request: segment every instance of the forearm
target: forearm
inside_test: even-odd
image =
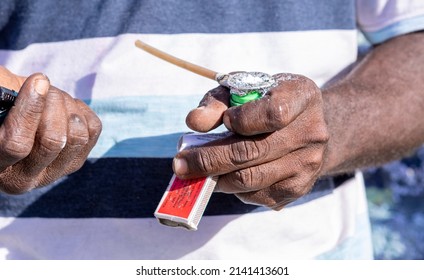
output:
[[[323,167],[321,174],[326,175],[351,171],[355,169],[378,165],[394,160],[406,155],[424,143],[424,32],[399,37],[377,47],[345,77],[337,83],[323,90],[324,110],[330,136]]]

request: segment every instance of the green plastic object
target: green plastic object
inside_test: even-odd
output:
[[[231,94],[230,99],[230,105],[233,106],[238,106],[254,100],[258,99],[262,97],[262,95],[259,91],[253,90],[244,95]]]

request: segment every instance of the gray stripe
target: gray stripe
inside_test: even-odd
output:
[[[43,42],[52,42],[84,38],[112,36],[125,33],[145,33],[166,34],[189,33],[230,33],[292,31],[331,29],[355,29],[354,0],[328,0],[324,1],[304,0],[216,0],[212,1],[198,0],[185,1],[179,0],[116,0],[112,1],[96,0],[80,0],[66,1],[44,0],[3,0],[0,9],[0,49],[21,49],[32,43]]]

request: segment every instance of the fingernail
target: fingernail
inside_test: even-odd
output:
[[[34,82],[34,88],[37,93],[41,95],[45,95],[47,92],[49,88],[50,84],[48,78],[45,76],[44,75],[45,79],[36,79]]]
[[[187,172],[188,174],[188,165],[186,160],[182,158],[174,158],[173,163],[174,173],[175,171],[176,175],[180,175],[181,176],[186,174]]]

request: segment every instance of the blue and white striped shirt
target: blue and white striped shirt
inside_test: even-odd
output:
[[[2,65],[21,76],[43,71],[53,84],[90,105],[103,121],[103,132],[89,159],[80,171],[63,178],[53,185],[18,196],[0,195],[0,259],[156,259],[327,258],[370,258],[368,217],[363,187],[358,173],[356,184],[351,180],[335,190],[330,185],[323,196],[278,212],[242,203],[230,195],[214,194],[197,232],[188,232],[159,225],[153,217],[153,213],[172,175],[171,161],[176,152],[176,144],[181,134],[188,131],[184,121],[189,110],[197,106],[201,98],[215,83],[163,62],[135,48],[134,41],[140,39],[172,54],[220,72],[243,70],[273,73],[287,72],[303,74],[322,85],[356,60],[358,47],[358,25],[371,42],[380,43],[392,37],[424,28],[424,3],[419,1],[363,0],[332,0],[324,1],[302,0],[247,0],[183,1],[175,0],[55,1],[51,0],[23,1],[4,0],[0,8],[0,60]],[[346,253],[349,246],[356,248],[359,253]]]

